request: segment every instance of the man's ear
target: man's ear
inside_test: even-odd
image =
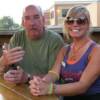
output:
[[[42,19],[43,17],[43,22],[45,26],[45,17],[43,15]]]

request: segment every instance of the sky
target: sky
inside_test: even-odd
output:
[[[13,18],[14,22],[18,23],[19,25],[21,22],[21,18],[24,7],[28,5],[29,4],[33,4],[38,5],[43,9],[41,10],[46,10],[47,9],[53,5],[55,1],[79,1],[77,0],[0,0],[0,18],[2,18],[4,16],[11,16],[9,17]],[[80,0],[83,1],[100,1],[98,0]]]

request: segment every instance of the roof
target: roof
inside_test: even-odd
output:
[[[51,25],[46,27],[48,28],[46,29],[52,30],[58,33],[63,33],[63,26],[61,25]],[[0,35],[12,35],[18,32],[20,30],[0,30]],[[90,30],[91,28],[91,32],[95,32],[99,33],[100,31],[100,27],[91,27]]]
[[[70,1],[64,0],[66,1],[55,1],[54,4],[69,4],[78,3],[76,4],[80,3],[84,4],[88,3],[99,2],[99,0],[91,0],[87,1],[87,0],[82,1],[80,0],[81,1],[77,0],[73,1],[74,0]]]
[[[12,35],[17,32],[19,31],[17,30],[0,30],[0,35]]]
[[[50,30],[52,30],[58,33],[63,33],[63,26],[57,25],[50,25],[46,27]]]
[[[92,31],[90,32],[100,32],[100,27],[91,27],[91,29]]]

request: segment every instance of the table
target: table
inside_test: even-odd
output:
[[[58,97],[54,95],[41,96],[35,97],[37,96],[32,96],[30,92],[27,84],[16,84],[18,85],[10,83],[9,83],[5,81],[4,81],[2,77],[0,77],[0,100],[58,100]]]

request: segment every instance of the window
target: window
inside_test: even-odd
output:
[[[62,9],[62,17],[65,17],[67,13],[68,9]]]
[[[53,12],[52,10],[50,15],[51,19],[54,18],[54,10]]]

